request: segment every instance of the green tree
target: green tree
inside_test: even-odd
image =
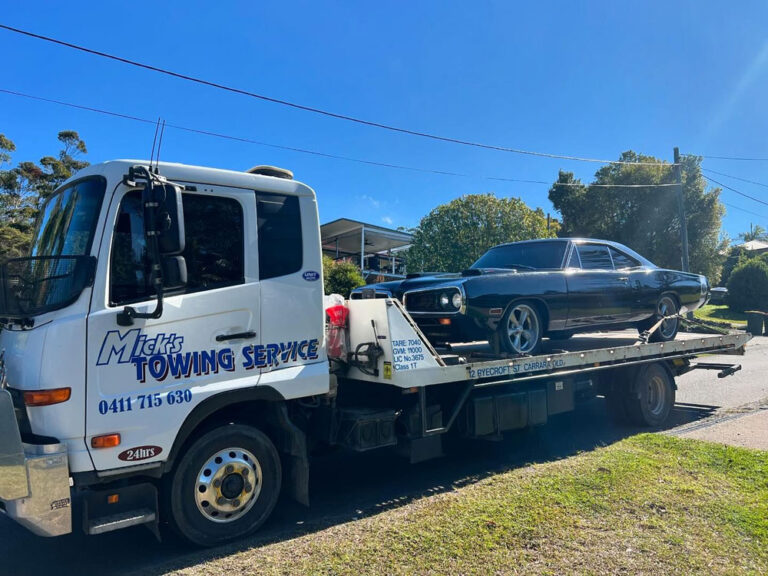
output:
[[[749,232],[743,232],[738,235],[739,239],[745,242],[756,240],[765,240],[768,236],[768,231],[763,227],[759,225],[752,226],[750,223],[750,228]]]
[[[436,208],[423,218],[414,233],[413,241],[406,258],[408,272],[425,271],[457,272],[467,268],[492,246],[507,242],[546,237],[554,237],[560,225],[553,219],[550,223],[542,209],[530,209],[520,198],[498,198],[492,193],[463,196]]]
[[[9,168],[16,145],[4,135],[0,133],[0,261],[23,255],[27,250],[31,237],[34,220],[43,201],[51,195],[53,191],[74,174],[89,164],[79,159],[80,155],[87,153],[86,145],[76,131],[60,131],[57,137],[62,146],[58,156],[45,156],[37,163],[29,161],[20,162],[16,167]]]
[[[729,279],[727,286],[728,290],[727,301],[729,308],[741,312],[749,310],[768,310],[768,266],[761,258],[752,258],[734,269]]]
[[[681,254],[680,225],[675,186],[652,186],[639,188],[605,187],[605,185],[674,184],[674,172],[671,165],[650,165],[612,164],[597,170],[593,184],[583,184],[574,178],[572,173],[560,171],[558,179],[549,190],[549,198],[562,216],[562,235],[592,237],[618,241],[632,248],[661,267],[681,269]],[[686,210],[690,265],[691,271],[707,275],[713,285],[718,281],[727,241],[719,235],[724,208],[719,200],[720,188],[708,189],[700,168],[701,158],[685,156],[682,160],[683,194]],[[656,158],[627,151],[618,160],[625,162],[662,162]]]
[[[365,281],[360,272],[359,268],[352,263],[347,261],[343,261],[335,262],[332,258],[323,255],[324,289],[326,294],[339,294],[348,298],[352,289],[365,285]]]

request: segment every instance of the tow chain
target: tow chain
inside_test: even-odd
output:
[[[726,329],[715,326],[694,318],[688,318],[681,314],[672,315],[661,317],[650,329],[643,331],[639,336],[640,343],[648,343],[651,336],[661,326],[663,322],[669,319],[677,319],[683,323],[689,325],[700,326],[714,334],[728,335],[730,331]]]

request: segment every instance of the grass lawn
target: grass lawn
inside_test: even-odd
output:
[[[703,320],[708,320],[718,322],[728,322],[734,324],[746,324],[747,321],[746,314],[732,311],[725,305],[715,305],[709,304],[694,311],[694,317]]]
[[[198,576],[205,574],[475,574],[768,574],[768,453],[645,433],[603,448],[562,460],[512,470],[449,492],[424,498],[399,508],[277,543],[217,557],[205,563],[182,569],[178,574]]]

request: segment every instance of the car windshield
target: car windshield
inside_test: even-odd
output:
[[[30,251],[31,257],[70,256],[81,256],[89,253],[99,211],[105,191],[105,181],[100,178],[90,178],[72,184],[55,193],[44,205],[39,214]]]
[[[472,269],[481,268],[505,268],[512,269],[516,268],[532,270],[545,269],[561,269],[567,245],[567,241],[547,241],[545,242],[525,242],[499,246],[492,248],[477,260],[471,267]]]

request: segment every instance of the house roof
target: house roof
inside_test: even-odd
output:
[[[760,240],[752,240],[744,243],[734,245],[734,248],[741,248],[750,251],[761,251],[768,250],[768,242]]]
[[[333,252],[337,250],[341,254],[359,254],[361,250],[361,243],[364,236],[366,254],[379,253],[409,245],[412,240],[412,235],[406,232],[396,230],[345,218],[341,218],[325,224],[321,226],[321,235],[322,247],[324,251]]]

